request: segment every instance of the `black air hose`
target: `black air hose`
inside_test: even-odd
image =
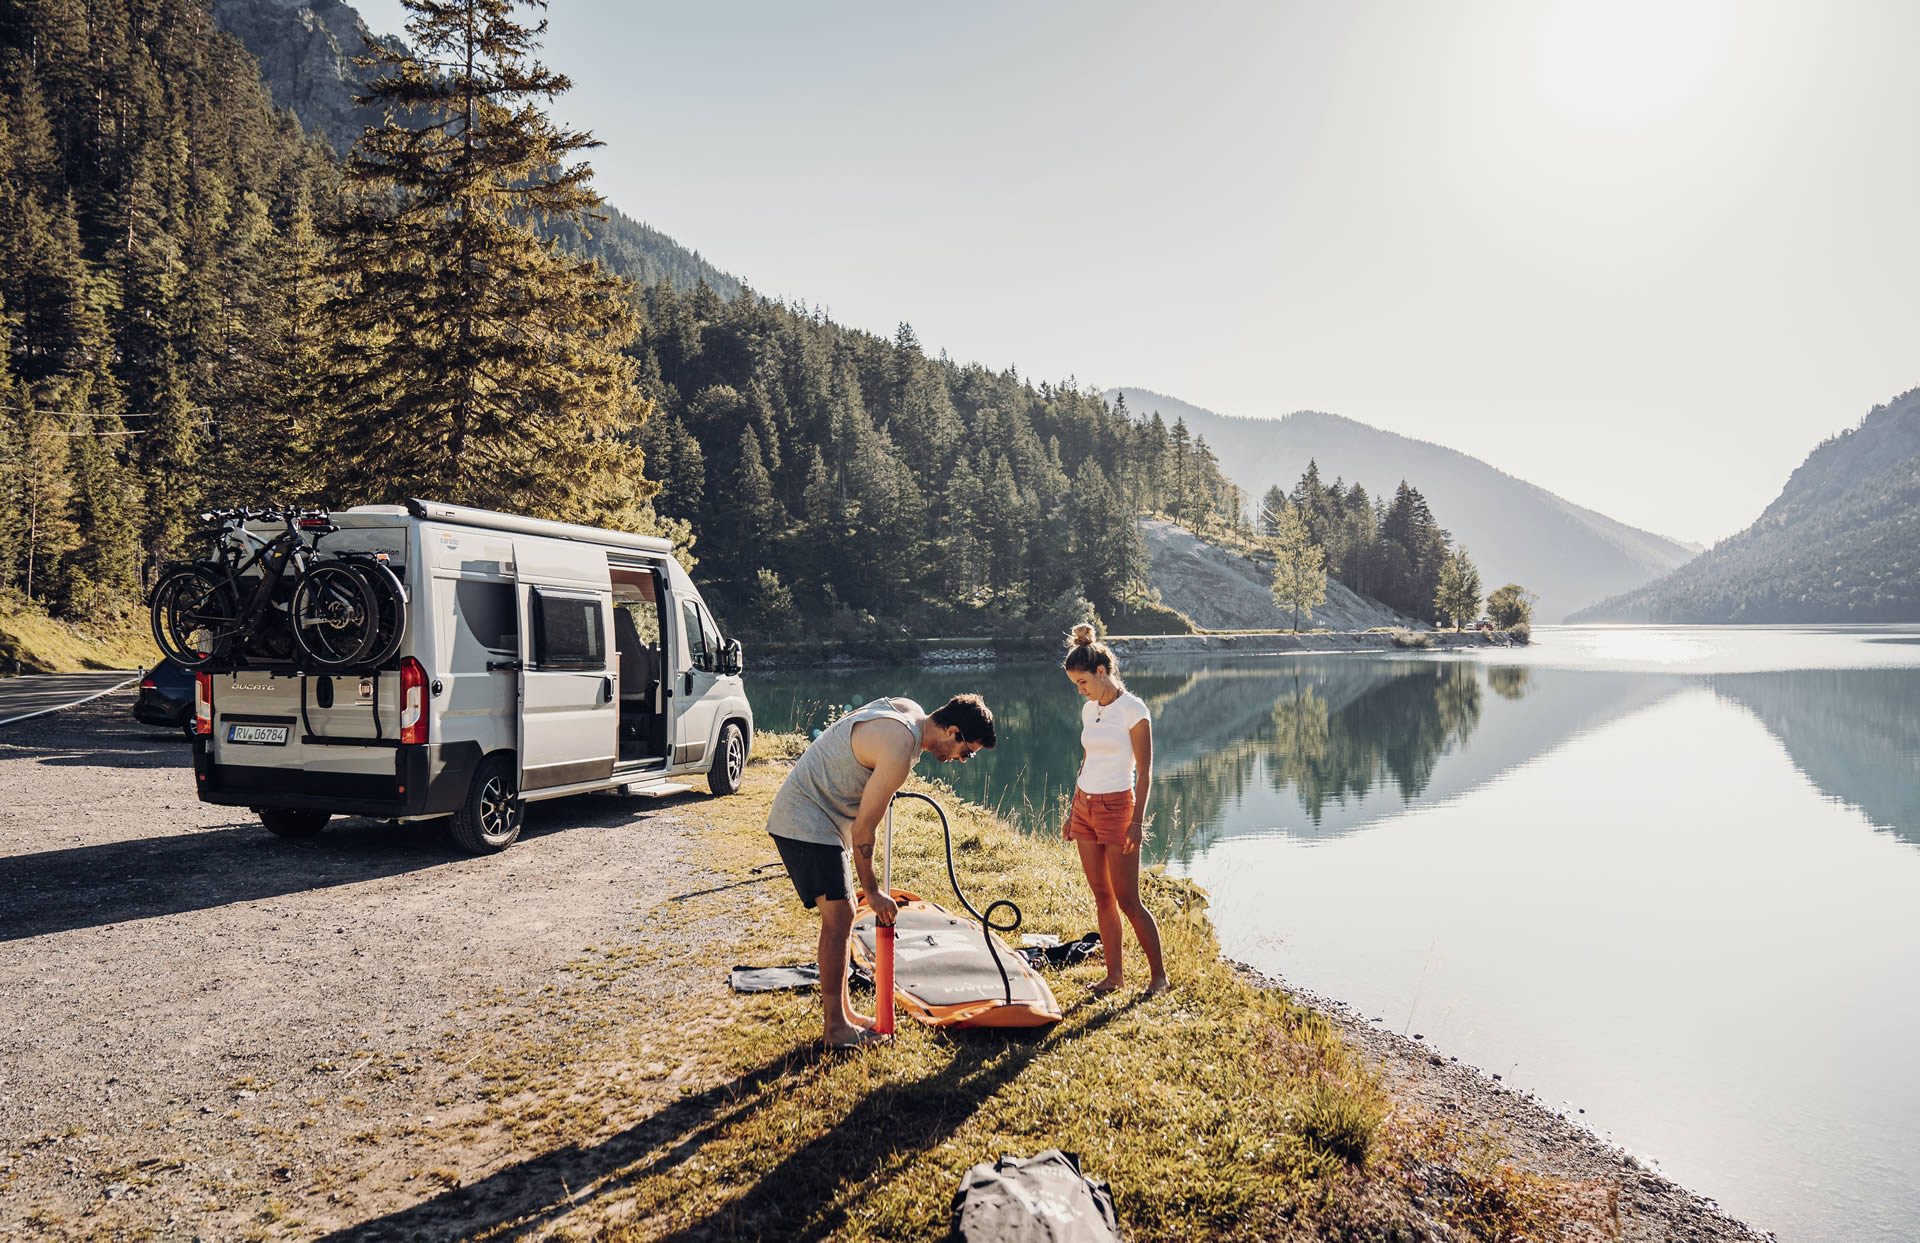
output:
[[[939,803],[929,796],[914,792],[899,792],[892,800],[914,799],[927,803],[938,814],[943,830],[947,868],[955,896],[967,911],[981,924],[987,951],[1002,979],[1006,1005],[1013,1005],[1010,977],[993,945],[993,932],[1010,933],[1018,929],[1022,921],[1022,915],[1016,903],[1004,899],[991,902],[983,914],[975,908],[961,889],[954,866],[951,827],[947,815]],[[1011,912],[1011,921],[1004,925],[995,924],[992,917],[1002,907]]]

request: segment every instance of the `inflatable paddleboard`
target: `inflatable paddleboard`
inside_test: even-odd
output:
[[[984,935],[979,924],[952,914],[915,893],[894,889],[891,894],[900,906],[895,924],[895,999],[917,1021],[929,1027],[1039,1027],[1060,1021],[1063,1016],[1048,984],[1019,953],[1006,946],[997,936]],[[863,896],[857,908],[853,938],[854,960],[871,971],[877,967],[876,921]]]

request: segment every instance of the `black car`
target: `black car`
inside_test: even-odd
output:
[[[132,713],[138,721],[152,725],[183,729],[191,734],[194,724],[194,675],[171,660],[164,659],[143,676]]]

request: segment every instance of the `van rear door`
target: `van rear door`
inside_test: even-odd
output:
[[[519,616],[520,680],[518,731],[522,793],[610,778],[617,754],[618,704],[615,694],[611,579],[604,549],[560,540],[518,538],[514,540]]]

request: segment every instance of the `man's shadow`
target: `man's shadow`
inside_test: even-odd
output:
[[[936,1148],[1059,1041],[1088,1036],[1131,1009],[1138,1001],[1092,1008],[1084,1004],[1071,1008],[1063,1025],[1047,1033],[1016,1033],[1007,1029],[950,1032],[952,1055],[944,1066],[915,1081],[877,1086],[829,1131],[805,1144],[758,1178],[749,1189],[666,1237],[685,1241],[741,1237],[817,1240],[836,1236],[874,1179],[896,1169],[906,1156]],[[788,1080],[831,1058],[888,1056],[884,1049],[826,1054],[817,1043],[796,1048],[750,1072],[671,1106],[592,1148],[572,1145],[515,1164],[474,1183],[400,1211],[326,1235],[320,1243],[461,1236],[509,1227],[516,1236],[536,1232],[587,1202],[654,1179],[672,1177],[677,1169],[793,1086]]]

